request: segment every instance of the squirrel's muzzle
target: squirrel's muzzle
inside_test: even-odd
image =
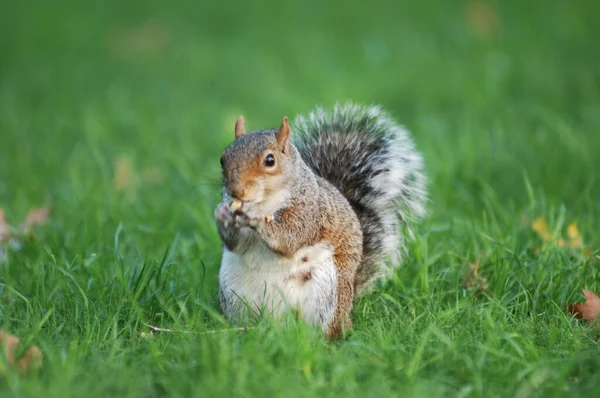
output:
[[[245,188],[242,184],[230,183],[228,183],[226,188],[228,195],[234,199],[243,200],[245,193]]]

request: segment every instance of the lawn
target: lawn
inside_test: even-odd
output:
[[[48,206],[51,214],[19,248],[2,243],[4,258],[0,260],[0,327],[44,351],[43,367],[23,374],[10,370],[0,377],[0,395],[13,397],[306,396],[517,397],[600,396],[600,326],[573,318],[566,310],[569,304],[583,301],[583,287],[600,293],[600,141],[600,3],[585,0],[516,2],[364,1],[243,2],[59,1],[4,2],[0,8],[0,206],[11,224],[17,226],[31,209]],[[308,112],[315,106],[348,100],[380,104],[411,131],[426,160],[430,194],[428,217],[418,226],[403,266],[390,280],[355,303],[353,333],[341,342],[329,343],[308,327],[291,320],[277,325],[264,318],[246,331],[235,330],[219,315],[216,290],[221,247],[212,215],[219,198],[219,155],[232,139],[235,118],[243,113],[250,129],[278,126],[282,116]],[[465,288],[471,264],[480,264],[473,288]],[[581,243],[568,248],[570,224],[578,229]],[[545,237],[533,230],[542,218],[549,227]],[[146,324],[180,331],[151,333]]]

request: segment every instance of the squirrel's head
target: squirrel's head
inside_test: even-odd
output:
[[[260,204],[268,199],[273,200],[275,196],[284,194],[291,183],[290,174],[294,168],[289,165],[296,161],[296,151],[290,141],[290,130],[288,118],[284,117],[279,129],[254,131],[246,133],[244,116],[240,116],[235,125],[235,141],[222,153],[221,162],[225,189],[229,196],[240,201]]]

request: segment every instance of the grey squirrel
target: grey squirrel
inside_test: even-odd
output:
[[[345,103],[327,111],[319,107],[307,117],[298,116],[291,125],[285,116],[280,127],[247,133],[242,115],[235,124],[235,141],[222,153],[223,199],[214,212],[223,247],[223,253],[219,276],[219,299],[222,312],[231,321],[244,322],[255,313],[265,311],[279,318],[289,309],[309,323],[321,328],[328,337],[338,336],[352,325],[350,315],[355,297],[400,264],[407,237],[412,237],[409,225],[425,214],[426,186],[422,156],[417,151],[409,133],[395,122],[379,107]]]

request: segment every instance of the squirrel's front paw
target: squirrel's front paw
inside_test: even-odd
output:
[[[247,212],[241,210],[239,206],[235,206],[235,202],[232,203],[224,202],[219,205],[215,211],[215,220],[226,228],[235,228],[237,229],[245,227],[256,228],[261,222],[262,218]]]
[[[240,206],[235,212],[235,217],[239,217],[239,224],[243,226],[248,226],[252,228],[256,228],[262,224],[266,224],[271,223],[274,219],[274,215],[270,213],[265,215],[264,211],[263,211],[256,206],[252,204],[248,203],[244,203],[243,207]]]
[[[245,213],[239,212],[235,212],[233,215],[234,223],[234,227],[239,228],[245,227],[256,228],[260,223],[261,219],[256,217],[252,217]]]
[[[217,207],[214,215],[217,222],[227,227],[231,226],[234,221],[234,214],[230,208],[230,204],[226,202],[221,202]]]

